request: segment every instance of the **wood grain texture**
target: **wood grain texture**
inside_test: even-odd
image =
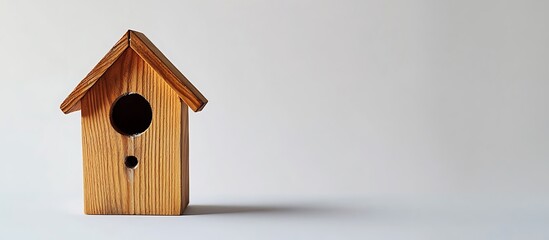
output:
[[[144,34],[134,31],[129,31],[130,35],[130,47],[138,54],[162,76],[167,82],[179,95],[192,110],[196,112],[201,111],[207,103],[208,101],[200,92],[162,53]]]
[[[188,106],[181,100],[181,125],[182,123],[181,132],[181,138],[180,136],[181,142],[181,172],[182,192],[181,200],[182,198],[181,215],[183,212],[186,208],[189,203],[189,191],[190,193],[189,184],[189,133],[188,110]]]
[[[180,215],[188,203],[188,127],[186,107],[177,94],[155,70],[130,48],[128,47],[81,100],[84,168],[84,180],[85,214],[129,214]],[[145,132],[135,137],[121,135],[110,124],[110,110],[113,103],[122,95],[129,92],[138,93],[148,100],[152,108],[153,116],[151,124]],[[135,169],[128,169],[124,164],[124,158],[130,155],[136,156],[140,162]]]
[[[66,98],[61,104],[60,109],[66,114],[76,111],[80,110],[81,106],[80,101],[86,93],[96,82],[111,66],[119,57],[129,46],[129,31],[122,36],[122,37],[111,49],[99,62],[87,75],[75,88]]]
[[[184,102],[195,112],[202,110],[208,101],[192,83],[171,63],[149,39],[143,34],[129,29],[115,45],[74,89],[63,102],[60,107],[65,114],[75,111],[80,110],[81,106],[80,101],[87,91],[91,89],[98,80],[120,56],[127,48],[131,48],[161,76],[163,80],[167,82]]]

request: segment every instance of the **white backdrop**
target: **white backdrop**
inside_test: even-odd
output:
[[[440,239],[447,231],[462,230],[455,238],[541,239],[549,236],[543,226],[549,225],[549,107],[549,27],[548,2],[539,1],[211,1],[28,1],[0,0],[0,133],[1,158],[0,177],[0,233],[37,237],[73,237],[85,231],[104,237],[123,237],[127,222],[141,227],[133,233],[136,237],[159,232],[150,218],[121,218],[82,216],[82,172],[80,118],[79,112],[63,116],[58,105],[128,28],[144,32],[210,101],[202,112],[190,114],[191,203],[212,214],[206,218],[188,218],[180,223],[194,228],[180,235],[245,238],[272,237],[311,238],[315,232],[327,238],[346,236],[362,239],[370,233],[378,239]],[[258,221],[252,217],[238,218],[244,212],[269,213],[266,208],[245,208],[245,204],[317,202],[320,210],[327,208],[322,199],[350,207],[349,212],[361,216],[336,222],[337,216],[318,216],[294,223],[263,222],[247,235],[238,229]],[[486,225],[468,220],[477,218],[475,214],[449,219],[444,227],[431,227],[446,216],[459,213],[440,209],[476,209],[486,220],[503,218],[510,220]],[[368,217],[371,209],[392,201],[413,212],[394,210],[389,203],[391,224],[386,225]],[[174,235],[171,222],[163,222],[163,234]],[[209,226],[218,230],[219,235],[201,235]],[[52,225],[68,223],[73,230],[59,229]],[[220,219],[216,212],[237,212]],[[284,220],[284,209],[274,208],[275,212]],[[276,231],[274,226],[284,226],[284,234]],[[204,203],[215,203],[218,208],[208,207]],[[416,228],[416,219],[426,223]],[[224,204],[243,205],[232,209]],[[300,217],[310,214],[293,211]],[[365,230],[373,222],[377,228]],[[104,227],[90,227],[92,222]]]

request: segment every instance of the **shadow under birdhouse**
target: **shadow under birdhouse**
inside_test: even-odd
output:
[[[330,209],[318,207],[305,206],[297,205],[255,205],[219,205],[214,204],[210,205],[189,205],[183,215],[200,215],[223,214],[277,214],[290,215],[294,214],[296,215],[319,214],[330,212]]]

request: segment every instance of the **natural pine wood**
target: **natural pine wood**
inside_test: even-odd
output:
[[[193,111],[197,112],[203,109],[203,107],[207,104],[207,100],[194,86],[162,53],[144,34],[134,31],[129,31],[130,35],[130,47],[136,51],[146,62],[154,68],[181,97]]]
[[[183,212],[189,203],[189,191],[190,193],[189,184],[189,133],[188,110],[188,106],[181,100],[181,125],[182,123],[181,132],[181,138],[180,136],[181,142],[181,172],[182,192],[181,200],[182,198],[181,215]]]
[[[119,57],[129,46],[129,30],[112,48],[74,89],[67,97],[63,102],[60,107],[62,111],[66,114],[76,111],[80,110],[81,106],[80,101],[86,93],[95,83]]]
[[[85,214],[133,214],[180,215],[188,203],[188,112],[186,104],[180,100],[179,96],[165,80],[131,48],[127,48],[105,73],[98,79],[93,88],[90,88],[81,100],[84,168],[84,180]],[[148,100],[153,111],[153,117],[150,127],[143,133],[135,137],[122,136],[110,125],[110,108],[118,97],[129,92],[139,93]],[[123,158],[131,154],[138,158],[140,164],[133,170],[125,167]]]
[[[80,110],[81,106],[80,101],[83,97],[94,85],[105,72],[120,56],[127,48],[131,48],[161,76],[178,95],[193,111],[197,112],[202,110],[208,101],[200,92],[157,48],[144,34],[129,29],[123,36],[106,55],[75,88],[67,97],[60,106],[61,110],[66,114],[75,111]]]
[[[154,45],[146,36],[141,33],[129,30],[75,88],[61,105],[61,109],[65,114],[82,109],[82,132],[84,171],[84,196],[85,214],[130,214],[175,215],[182,214],[189,203],[189,135],[188,110],[201,111],[208,101],[188,80]],[[148,129],[138,136],[126,136],[118,133],[111,124],[110,117],[112,104],[121,96],[131,92],[139,94],[149,101],[152,109],[152,122]],[[126,156],[135,156],[139,162],[135,169],[127,168],[124,163]]]

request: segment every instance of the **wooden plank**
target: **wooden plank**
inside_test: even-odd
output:
[[[111,66],[119,57],[129,46],[129,30],[122,37],[111,49],[99,62],[87,75],[74,89],[65,99],[60,106],[60,109],[66,114],[71,112],[80,110],[81,106],[80,101],[86,93],[96,82]]]
[[[138,54],[162,76],[167,82],[179,95],[192,110],[196,112],[201,111],[207,103],[208,101],[188,79],[172,64],[150,40],[142,33],[130,30],[130,47]]]
[[[130,214],[175,215],[181,214],[184,200],[182,173],[182,151],[178,150],[185,144],[181,141],[183,109],[179,97],[154,69],[139,57],[132,49],[128,48],[103,75],[82,99],[82,131],[83,141],[85,214]],[[119,133],[112,127],[110,120],[111,105],[122,95],[129,92],[138,93],[147,99],[151,106],[153,115],[151,124],[146,131],[135,137],[126,136]],[[139,162],[135,169],[128,169],[124,164],[124,158],[129,155],[136,156]]]
[[[95,83],[119,57],[121,53],[130,47],[161,75],[160,76],[170,85],[179,96],[193,111],[197,112],[202,110],[208,101],[192,83],[171,63],[149,39],[143,34],[139,32],[128,30],[124,35],[88,74],[75,88],[67,97],[60,106],[61,110],[66,114],[71,112],[80,110],[81,106],[80,101],[87,91],[92,88]]]
[[[189,190],[190,192],[189,185],[189,133],[188,106],[181,100],[181,121],[182,125],[181,130],[181,138],[180,136],[181,142],[181,175],[182,179],[181,180],[182,188],[181,195],[182,193],[181,200],[182,198],[181,215],[189,204]]]

